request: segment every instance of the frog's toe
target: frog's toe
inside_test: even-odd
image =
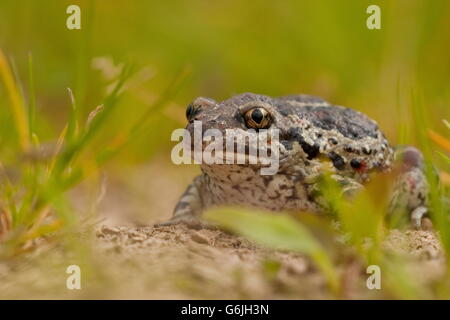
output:
[[[154,224],[154,227],[158,227],[171,226],[183,224],[189,228],[194,229],[201,229],[206,227],[206,223],[198,218],[191,215],[184,215],[180,216],[176,216],[169,220],[164,222]]]
[[[417,230],[422,228],[422,220],[425,215],[428,211],[427,207],[421,206],[419,207],[418,207],[411,212],[411,222],[414,228],[417,229]]]

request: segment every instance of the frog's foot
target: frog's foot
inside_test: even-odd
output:
[[[182,224],[186,225],[188,228],[197,229],[207,228],[208,227],[206,223],[199,218],[194,216],[190,214],[185,214],[183,215],[177,215],[173,217],[169,220],[164,222],[155,224],[154,227],[160,227],[177,225]]]
[[[183,224],[191,228],[199,229],[202,228],[207,227],[207,224],[203,221],[200,218],[203,207],[200,190],[199,191],[202,181],[201,176],[197,176],[194,180],[187,188],[181,197],[176,206],[174,210],[172,218],[168,221],[156,224],[155,223],[155,227],[176,225],[179,224]]]
[[[422,221],[424,217],[428,212],[427,204],[428,202],[428,183],[423,168],[424,165],[422,153],[418,149],[408,146],[398,150],[398,157],[400,158],[399,171],[392,195],[389,210],[389,216],[395,220],[400,221],[403,213],[408,213],[410,222],[415,229],[422,229],[423,226]]]
[[[428,209],[427,208],[423,206],[419,206],[412,211],[410,216],[412,225],[414,228],[418,230],[422,228],[422,219],[426,214],[428,211]]]

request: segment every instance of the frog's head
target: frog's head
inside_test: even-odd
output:
[[[194,121],[201,121],[203,133],[210,129],[218,130],[224,135],[226,130],[234,129],[247,131],[250,129],[257,131],[265,129],[267,130],[276,128],[277,113],[271,102],[271,98],[266,96],[248,93],[245,93],[219,103],[210,98],[200,97],[195,99],[186,109],[186,117],[189,122],[187,129],[192,131]]]
[[[186,116],[189,123],[186,128],[191,138],[191,146],[196,152],[201,151],[203,156],[211,155],[213,142],[218,142],[224,152],[219,154],[216,149],[212,153],[215,159],[221,158],[224,164],[242,165],[254,168],[260,168],[264,161],[278,161],[286,157],[286,150],[279,139],[280,128],[279,124],[282,116],[277,110],[269,97],[250,93],[245,93],[219,103],[209,98],[199,97],[189,104],[186,110]],[[246,163],[237,162],[238,156],[244,156]],[[221,165],[221,163],[208,163],[205,165]],[[194,145],[197,138],[197,146]]]

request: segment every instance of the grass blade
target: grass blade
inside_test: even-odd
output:
[[[33,62],[32,55],[33,54],[29,53],[28,62],[29,84],[29,100],[28,123],[30,139],[33,139],[32,136],[34,133],[34,126],[36,109],[35,88],[34,80],[33,67]]]
[[[0,48],[0,76],[2,77],[5,87],[10,99],[11,104],[10,105],[12,109],[19,138],[20,146],[23,151],[27,150],[29,146],[29,133],[28,122],[25,109],[23,100],[21,96],[12,72],[8,62],[2,50]]]
[[[338,277],[328,254],[321,245],[306,228],[291,217],[281,214],[276,215],[257,211],[251,211],[247,209],[231,208],[219,208],[206,213],[205,218],[220,225],[225,228],[231,230],[248,238],[262,245],[276,249],[290,250],[310,256],[325,276],[331,289],[335,293],[339,292],[339,284]]]

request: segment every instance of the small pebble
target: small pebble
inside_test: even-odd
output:
[[[204,236],[197,232],[191,234],[191,239],[196,242],[202,244],[209,244],[209,240]]]
[[[115,235],[120,233],[120,229],[116,227],[114,227],[102,226],[101,232],[104,234],[110,234]]]

